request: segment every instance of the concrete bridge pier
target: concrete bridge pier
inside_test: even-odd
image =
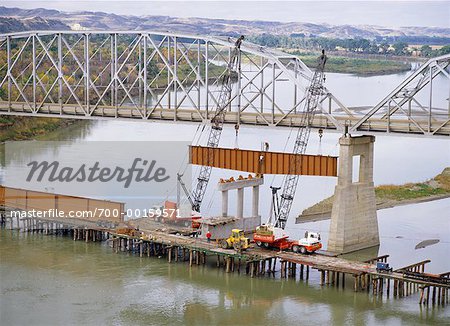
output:
[[[331,217],[330,233],[328,243],[328,250],[337,253],[346,253],[374,246],[379,245],[379,238],[375,194],[373,179],[373,153],[375,136],[363,136],[353,137],[349,135],[345,135],[339,139],[340,147],[338,177],[338,183],[335,189],[335,194]],[[359,161],[359,174],[353,175],[353,165]]]
[[[252,233],[261,223],[261,217],[258,212],[259,200],[259,187],[263,184],[264,180],[262,177],[257,177],[249,176],[247,179],[240,176],[238,180],[231,179],[222,181],[218,183],[218,189],[222,194],[222,216],[202,219],[202,228],[201,233],[203,237],[209,232],[211,233],[213,239],[223,239],[229,237],[233,229],[241,229],[247,233]],[[245,188],[252,188],[252,215],[245,217],[243,213],[244,209],[244,192]],[[237,190],[237,199],[236,212],[235,216],[230,216],[228,210],[228,205],[229,201],[228,197],[230,189],[232,191]]]
[[[244,188],[252,188],[252,217],[259,217],[259,188],[263,183],[263,178],[257,178],[253,177],[248,179],[244,178],[236,180],[224,182],[218,184],[218,189],[222,194],[222,217],[226,217],[229,216],[228,211],[228,207],[229,199],[228,201],[229,190],[237,190],[237,207],[236,218],[243,219],[244,203]]]

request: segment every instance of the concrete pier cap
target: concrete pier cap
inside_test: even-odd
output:
[[[379,245],[379,236],[374,185],[373,180],[373,161],[375,136],[351,136],[347,134],[340,138],[339,142],[340,146],[338,174],[338,182],[335,188],[334,200],[331,217],[330,232],[328,243],[328,251],[339,253],[346,253]],[[359,164],[359,171],[354,175],[354,163]]]

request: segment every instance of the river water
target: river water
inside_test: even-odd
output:
[[[21,234],[15,231],[2,230],[0,234],[0,319],[2,325],[43,325],[64,324],[68,325],[175,324],[268,324],[357,325],[449,324],[450,311],[449,307],[419,307],[417,295],[401,299],[376,299],[365,293],[355,293],[350,290],[320,287],[317,273],[313,270],[308,284],[298,281],[263,278],[255,279],[235,274],[226,274],[216,268],[194,267],[190,269],[184,264],[169,264],[164,260],[141,258],[125,254],[113,254],[107,246],[94,243],[75,242],[63,237]],[[438,273],[450,271],[450,198],[445,200],[398,207],[378,211],[381,247],[350,255],[356,258],[390,254],[390,263],[396,268],[425,259],[433,261],[426,267],[429,272]],[[443,139],[377,136],[375,146],[374,179],[376,184],[399,184],[426,180],[441,172],[443,168],[450,165],[450,141]],[[114,121],[100,121],[74,126],[44,137],[48,140],[126,141],[147,140],[194,140],[198,126],[192,125]],[[405,78],[405,74],[365,77],[337,74],[327,74],[327,87],[347,105],[369,105],[374,103]],[[336,178],[301,177],[287,230],[293,238],[300,236],[306,229],[320,231],[326,244],[329,221],[300,224],[294,224],[294,216],[310,205],[333,194]],[[292,143],[295,133],[288,129],[272,130],[269,135],[266,129],[241,127],[238,142],[240,148],[259,149],[262,142],[268,141],[273,151],[284,151],[288,137]],[[338,155],[338,134],[326,132],[320,143],[317,133],[312,134],[307,152],[328,155]],[[270,185],[279,185],[283,179],[266,176],[265,183],[261,190],[261,215],[267,219],[270,206]],[[220,209],[220,197],[211,185],[204,199],[203,211],[205,215],[216,215]],[[235,147],[236,141],[233,128],[225,128],[220,146]],[[211,180],[239,175],[231,171],[214,170]],[[415,251],[415,245],[425,239],[439,239],[439,243]],[[250,213],[250,203],[246,203],[245,212]]]

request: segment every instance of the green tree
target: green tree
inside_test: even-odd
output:
[[[369,40],[365,39],[358,39],[356,45],[357,43],[358,50],[360,50],[362,52],[367,52],[371,45]]]
[[[442,55],[449,54],[450,52],[450,45],[445,45],[447,46],[443,46],[440,50],[439,48],[439,54]]]
[[[381,48],[383,54],[387,54],[389,50],[389,44],[385,42],[384,42],[380,44],[380,48]]]
[[[153,78],[158,74],[159,70],[155,61],[153,60],[151,60],[147,65],[147,74],[148,78],[154,79]]]
[[[405,42],[398,42],[393,44],[394,52],[397,55],[402,55],[407,54],[407,50],[408,44]]]
[[[371,43],[367,51],[369,52],[367,53],[372,53],[376,54],[379,53],[380,47],[379,45],[374,42],[375,43]]]
[[[428,57],[430,57],[431,56],[433,51],[432,48],[428,45],[424,45],[420,48],[421,54],[421,56]]]

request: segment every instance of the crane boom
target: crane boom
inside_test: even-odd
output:
[[[177,173],[177,175],[178,187],[181,186],[181,187],[186,195],[187,195],[187,199],[188,199],[192,207],[194,206],[194,203],[190,195],[185,183],[183,182],[182,177],[183,175],[179,173]],[[180,204],[180,193],[179,188],[177,188],[177,206],[181,205]]]
[[[293,151],[294,154],[305,154],[309,138],[314,115],[319,102],[320,97],[323,93],[324,69],[327,58],[324,51],[322,49],[322,54],[318,59],[318,63],[310,84],[307,90],[302,119],[296,138]],[[282,188],[283,190],[278,208],[275,212],[275,226],[284,229],[290,212],[299,179],[299,175],[295,174],[296,168],[302,162],[297,162],[298,156],[293,156],[289,165],[289,170],[293,172],[285,176]]]
[[[222,132],[226,109],[230,103],[232,90],[232,71],[235,69],[240,71],[240,48],[241,44],[244,39],[244,36],[240,36],[236,41],[227,68],[227,70],[223,77],[220,94],[218,100],[214,116],[211,120],[211,128],[208,139],[207,146],[213,148],[217,148],[219,144],[220,138]],[[197,179],[197,184],[192,194],[192,198],[189,199],[192,204],[192,209],[200,213],[200,207],[206,191],[206,188],[210,178],[212,167],[210,166],[204,165],[201,166],[199,175]],[[213,161],[213,153],[211,152],[208,156],[208,161]]]

